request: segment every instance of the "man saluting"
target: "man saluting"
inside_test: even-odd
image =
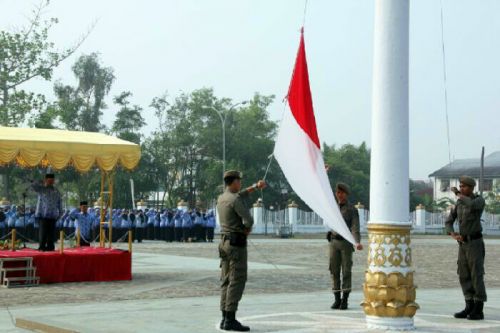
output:
[[[484,209],[485,203],[484,199],[480,196],[473,193],[476,183],[474,179],[468,176],[462,176],[459,178],[460,184],[460,191],[454,187],[452,189],[458,199],[445,224],[447,233],[457,241],[459,246],[458,257],[458,272],[459,278],[466,304],[465,309],[454,314],[454,318],[466,318],[470,320],[480,320],[484,319],[483,306],[487,299],[484,281],[484,268],[485,248],[482,233],[482,228],[480,219]],[[459,225],[459,233],[454,233],[453,223],[458,219]]]
[[[49,173],[45,175],[45,183],[44,185],[32,182],[31,187],[38,195],[35,217],[39,222],[39,237],[40,241],[39,248],[40,251],[54,251],[55,227],[56,222],[63,212],[62,209],[62,204],[60,192],[54,187],[55,178],[53,173]]]

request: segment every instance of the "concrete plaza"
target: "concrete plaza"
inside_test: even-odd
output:
[[[51,285],[22,289],[1,289],[0,294],[0,332],[30,332],[15,326],[16,320],[44,327],[46,332],[215,332],[220,316],[218,308],[218,273],[217,244],[169,244],[161,242],[148,242],[135,246],[133,258],[133,281],[105,283],[78,283]],[[366,251],[356,252],[354,258],[353,283],[355,287],[350,300],[350,308],[346,311],[330,311],[332,299],[327,260],[327,244],[325,239],[252,239],[249,248],[249,282],[238,313],[239,320],[251,327],[253,332],[365,332],[364,315],[359,305],[362,299],[361,287],[366,261]],[[416,271],[417,301],[421,307],[414,320],[418,332],[500,332],[500,240],[486,239],[486,280],[489,299],[485,308],[486,320],[477,322],[453,319],[451,313],[464,307],[456,273],[456,244],[446,237],[427,236],[413,238],[413,254]]]

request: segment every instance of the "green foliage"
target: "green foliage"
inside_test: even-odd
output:
[[[330,146],[326,144],[323,145],[323,151],[325,162],[329,167],[328,176],[333,188],[339,182],[347,183],[352,191],[348,199],[355,204],[360,201],[367,209],[369,205],[369,190],[370,168],[370,152],[364,142],[357,146],[350,144],[346,144],[337,149],[334,144]]]
[[[222,189],[223,157],[222,146],[222,120],[224,120],[226,135],[226,169],[240,169],[251,182],[263,177],[267,161],[267,156],[273,151],[276,124],[269,119],[267,108],[275,96],[262,96],[257,94],[244,106],[235,105],[227,98],[217,99],[211,89],[203,88],[188,94],[184,93],[169,102],[166,94],[153,99],[152,104],[159,124],[158,129],[145,143],[145,150],[150,154],[157,171],[157,176],[160,180],[159,187],[169,193],[168,204],[173,207],[180,199],[188,201],[193,206],[199,204],[206,206],[212,204]]]
[[[495,190],[485,193],[485,200],[486,202],[485,211],[492,214],[500,214],[500,183]]]
[[[16,31],[0,31],[0,125],[7,126],[17,126],[25,121],[26,116],[32,112],[36,113],[42,110],[45,103],[45,96],[21,89],[21,85],[37,77],[49,81],[52,77],[53,69],[74,52],[81,42],[75,46],[58,52],[53,42],[49,41],[49,31],[58,22],[56,18],[51,18],[43,21],[42,13],[48,5],[48,0],[34,9],[27,25]]]
[[[140,144],[142,133],[141,135],[141,130],[145,123],[144,119],[141,114],[142,108],[137,105],[130,105],[128,98],[132,96],[131,92],[127,91],[122,93],[114,98],[114,103],[120,107],[112,127],[112,133],[118,137],[125,140]]]
[[[428,210],[432,212],[442,212],[447,210],[449,206],[457,204],[456,203],[456,201],[449,198],[440,198],[442,199],[431,201],[433,202],[429,205],[431,206],[426,206],[427,210]]]
[[[416,206],[421,204],[428,209],[432,209],[433,197],[432,198],[433,190],[432,183],[420,181],[415,181],[410,179],[409,190],[410,188],[410,209],[411,211],[415,210]]]
[[[103,111],[107,106],[104,99],[108,94],[115,79],[114,72],[111,67],[105,67],[101,64],[97,53],[92,53],[89,55],[84,55],[80,56],[72,68],[73,72],[78,83],[76,87],[74,87],[57,82],[54,86],[54,92],[57,97],[57,106],[59,118],[67,129],[94,132],[102,131],[106,128],[101,122]]]

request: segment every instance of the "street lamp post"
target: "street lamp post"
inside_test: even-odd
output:
[[[240,105],[244,105],[249,101],[244,101],[233,104],[230,108],[226,114],[213,106],[206,106],[205,108],[214,110],[218,115],[220,119],[222,128],[222,156],[223,162],[222,177],[222,181],[223,187],[224,189],[224,174],[226,170],[226,149],[225,128],[225,124],[227,116],[227,114],[231,112],[236,106]]]

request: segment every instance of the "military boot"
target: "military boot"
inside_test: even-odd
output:
[[[245,332],[250,331],[250,327],[242,325],[239,321],[236,320],[235,316],[235,312],[226,311],[226,314],[224,323],[223,330],[232,331]]]
[[[340,306],[339,310],[346,310],[348,308],[348,304],[349,292],[344,292],[343,295]]]
[[[226,311],[222,311],[222,319],[219,326],[220,329],[223,329],[225,321],[226,313]]]
[[[484,315],[483,310],[484,302],[480,301],[476,301],[475,300],[473,309],[467,317],[468,320],[482,320],[484,319]]]
[[[331,309],[339,309],[341,304],[341,293],[339,292],[334,292],[335,301],[334,302],[331,307]]]
[[[465,309],[461,311],[454,314],[454,316],[455,318],[464,319],[471,313],[474,307],[474,301],[472,300],[466,300],[466,304]]]

